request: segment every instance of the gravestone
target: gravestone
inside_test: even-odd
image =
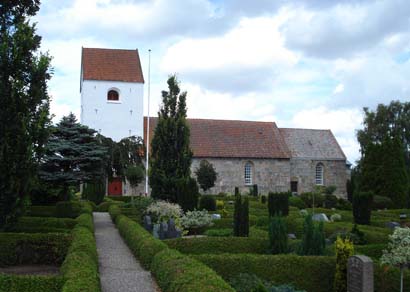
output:
[[[322,213],[317,213],[319,214],[315,214],[312,216],[312,220],[314,221],[323,222],[329,222],[329,220],[326,214]]]
[[[166,238],[177,238],[181,237],[181,231],[176,229],[175,223],[174,219],[170,219],[168,222],[168,228],[166,236]]]
[[[400,224],[397,222],[387,222],[385,225],[387,228],[394,229],[397,227],[400,227]]]
[[[152,232],[153,230],[153,226],[152,222],[151,217],[146,215],[145,217],[144,215],[144,222],[143,220],[144,227],[147,231]]]
[[[153,227],[153,234],[154,238],[157,238],[158,240],[159,236],[160,224],[154,224]]]
[[[215,220],[220,220],[221,219],[221,215],[219,214],[211,214],[212,219]]]
[[[374,292],[374,285],[373,262],[369,257],[361,255],[351,256],[348,260],[347,275],[347,292]]]
[[[164,240],[162,239],[166,239],[166,235],[168,230],[168,224],[165,222],[161,222],[160,225],[158,235],[159,235],[159,239]]]

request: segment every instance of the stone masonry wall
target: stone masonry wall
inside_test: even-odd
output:
[[[244,167],[247,162],[251,162],[253,165],[252,184],[257,184],[259,192],[266,194],[270,191],[277,192],[288,191],[290,188],[290,163],[289,159],[262,159],[210,158],[205,159],[212,163],[218,174],[218,177],[214,187],[206,192],[210,194],[216,194],[220,192],[234,193],[234,187],[239,187],[240,192],[248,192],[251,186],[245,185],[244,172]],[[195,178],[195,171],[199,166],[201,160],[206,158],[194,158],[191,167],[192,174]]]
[[[298,181],[298,193],[307,192],[314,190],[315,184],[315,176],[316,166],[318,163],[322,163],[324,167],[324,185],[329,186],[333,185],[337,188],[335,192],[336,195],[346,198],[347,197],[346,190],[347,173],[346,170],[346,162],[342,160],[334,160],[326,161],[328,160],[291,159],[290,166],[291,164],[291,181]]]

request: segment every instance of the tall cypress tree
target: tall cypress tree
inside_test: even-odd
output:
[[[156,127],[151,145],[152,149],[150,163],[150,185],[152,189],[152,197],[173,202],[178,202],[178,194],[180,189],[184,189],[181,185],[189,183],[192,152],[189,146],[190,130],[186,120],[187,113],[186,104],[186,92],[180,92],[179,84],[175,75],[169,77],[168,82],[168,91],[162,91],[162,105],[158,115],[158,122]]]
[[[50,123],[49,110],[49,98],[47,90],[47,82],[50,78],[49,63],[51,58],[38,52],[42,38],[36,34],[36,26],[30,22],[29,18],[35,15],[39,9],[39,0],[15,0],[13,1],[1,1],[0,8],[0,228],[7,223],[15,219],[24,203],[25,197],[30,191],[36,171],[37,164],[40,160],[43,153],[43,147],[48,135],[47,127]]]

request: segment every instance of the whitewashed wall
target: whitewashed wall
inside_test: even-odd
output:
[[[103,81],[85,80],[82,82],[81,95],[81,123],[90,127],[98,131],[103,135],[111,138],[115,141],[119,141],[123,138],[134,135],[143,137],[143,83],[138,83],[111,81]],[[107,92],[112,89],[119,91],[119,101],[107,101]]]

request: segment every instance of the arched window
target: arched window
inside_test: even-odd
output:
[[[244,169],[244,173],[245,185],[252,185],[252,169],[253,167],[251,162],[247,162],[245,165]]]
[[[315,181],[316,185],[323,185],[324,183],[324,167],[322,163],[318,163],[316,166],[315,177]]]
[[[107,94],[107,100],[110,101],[119,101],[119,95],[118,91],[114,90],[109,90]]]

